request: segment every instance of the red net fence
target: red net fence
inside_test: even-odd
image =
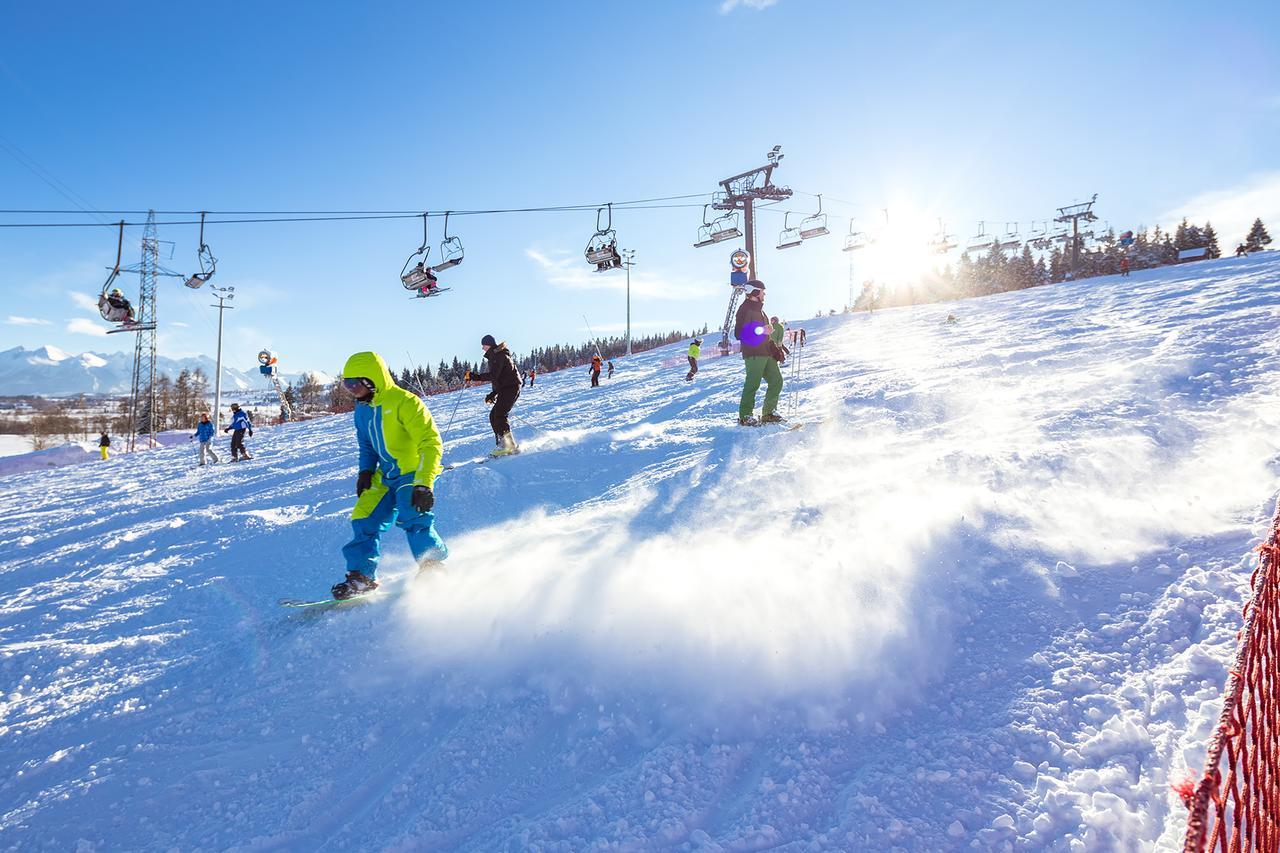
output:
[[[1275,853],[1280,850],[1280,507],[1266,543],[1259,548],[1259,559],[1251,580],[1252,595],[1244,610],[1244,623],[1234,664],[1230,670],[1222,714],[1208,751],[1204,776],[1182,793],[1190,810],[1183,852],[1220,851],[1224,853]]]

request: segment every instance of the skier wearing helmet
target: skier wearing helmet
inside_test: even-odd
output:
[[[351,518],[353,537],[343,548],[347,571],[345,579],[332,587],[333,598],[341,600],[373,591],[378,586],[375,576],[381,553],[380,538],[394,523],[405,531],[411,552],[421,572],[445,560],[449,550],[435,530],[433,485],[442,468],[443,443],[430,412],[420,398],[396,385],[383,359],[373,351],[353,354],[344,365],[342,385],[356,400],[353,416],[357,436],[359,471],[356,487],[357,500]]]
[[[105,299],[109,307],[112,321],[118,322],[131,323],[135,322],[134,310],[130,302],[119,288],[113,288]]]
[[[746,286],[746,297],[736,313],[735,337],[739,340],[746,370],[739,411],[739,426],[758,426],[762,423],[775,423],[785,420],[776,412],[783,385],[783,378],[777,362],[771,355],[770,342],[771,323],[763,308],[766,287],[760,280],[750,280]],[[768,382],[760,420],[754,417],[755,399],[762,379]]]

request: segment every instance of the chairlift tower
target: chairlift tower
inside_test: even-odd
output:
[[[749,279],[758,279],[756,262],[754,206],[757,201],[782,201],[792,196],[792,189],[772,184],[772,175],[785,155],[781,151],[781,145],[775,145],[767,154],[768,164],[719,181],[722,190],[714,198],[712,205],[716,210],[731,211],[742,211],[746,250],[749,258],[747,271]],[[735,286],[732,291],[720,345],[721,352],[728,352],[731,326],[733,321],[735,305],[743,292],[741,287]]]
[[[1071,269],[1073,280],[1078,268],[1078,260],[1081,241],[1079,233],[1079,221],[1094,222],[1099,218],[1092,211],[1092,207],[1096,202],[1097,196],[1095,192],[1089,202],[1074,204],[1058,208],[1059,215],[1053,221],[1065,224],[1069,222],[1072,226],[1072,242]]]
[[[138,435],[144,432],[148,435],[146,448],[156,447],[156,406],[157,400],[156,375],[157,337],[156,327],[157,305],[157,282],[160,275],[185,278],[182,274],[166,269],[159,264],[159,243],[154,210],[149,210],[141,243],[141,258],[138,264],[123,268],[120,271],[139,274],[140,286],[136,318],[137,326],[133,370],[129,403],[127,452],[138,450]]]

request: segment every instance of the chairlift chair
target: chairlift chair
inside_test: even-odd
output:
[[[465,254],[461,241],[458,237],[449,235],[448,228],[448,223],[450,212],[446,210],[444,225],[444,236],[439,248],[441,260],[431,268],[438,273],[456,266],[462,262]]]
[[[829,234],[826,215],[822,211],[822,196],[818,193],[819,208],[817,213],[802,220],[800,225],[799,232],[802,239],[808,239]]]
[[[703,222],[698,228],[697,239],[692,247],[700,248],[712,245],[716,242],[712,235],[712,224],[707,221],[707,212],[710,205],[704,205]]]
[[[1015,222],[1013,230],[1008,227],[1010,223],[1006,223],[1006,235],[999,241],[999,245],[1002,250],[1015,249],[1020,245],[1022,241],[1017,227],[1018,223]]]
[[[598,273],[622,268],[622,260],[617,248],[617,240],[616,233],[611,224],[611,202],[607,207],[607,219],[603,227],[601,225],[601,214],[605,212],[606,208],[602,207],[597,210],[597,229],[590,239],[584,251],[587,262],[593,265]]]
[[[420,247],[409,256],[402,268],[400,278],[405,289],[411,291],[420,291],[425,288],[431,290],[431,285],[436,279],[431,269],[427,264],[430,251],[428,235],[428,213],[424,212],[421,216],[423,223],[423,241]]]
[[[781,250],[795,247],[801,245],[803,238],[798,227],[789,227],[789,211],[784,217],[784,228],[780,233],[777,249]]]
[[[216,269],[216,258],[212,255],[210,247],[206,244],[203,238],[203,230],[205,222],[206,212],[201,212],[199,245],[197,253],[198,261],[201,271],[187,278],[184,283],[188,288],[197,289],[212,278]]]
[[[730,212],[712,221],[709,226],[709,235],[713,242],[717,243],[741,237],[743,233],[739,224],[739,218],[737,212]]]
[[[98,304],[100,314],[104,320],[121,325],[116,331],[132,331],[141,327],[133,321],[133,309],[121,292],[117,303],[123,302],[125,304],[112,304],[111,297],[114,292],[119,292],[115,285],[119,275],[122,256],[123,233],[125,224],[122,220],[118,225],[118,235],[117,258],[101,289]]]
[[[858,231],[854,231],[854,219],[851,218],[849,224],[849,233],[845,236],[842,251],[849,252],[859,250],[865,248],[869,243],[868,237],[864,232]]]
[[[967,251],[974,251],[988,249],[995,244],[996,240],[994,235],[985,234],[985,222],[980,222],[980,226],[978,234],[971,238],[967,245]]]
[[[945,254],[955,248],[957,244],[952,241],[952,235],[947,234],[945,228],[945,223],[939,218],[939,229],[937,234],[933,240],[931,240],[929,245],[936,254]]]

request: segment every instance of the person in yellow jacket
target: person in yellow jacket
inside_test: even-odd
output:
[[[686,376],[686,381],[691,381],[698,371],[698,359],[700,356],[700,351],[701,339],[695,338],[689,347],[687,354],[690,368]]]
[[[421,570],[446,559],[449,550],[435,530],[433,485],[442,468],[443,442],[430,413],[421,399],[396,385],[383,359],[374,352],[360,352],[349,357],[343,370],[343,387],[356,398],[354,420],[359,449],[359,472],[356,488],[357,500],[351,516],[353,539],[342,548],[347,567],[346,579],[332,587],[333,597],[341,600],[373,591],[378,585],[375,577],[380,555],[380,538],[395,523],[405,531],[411,551]]]

